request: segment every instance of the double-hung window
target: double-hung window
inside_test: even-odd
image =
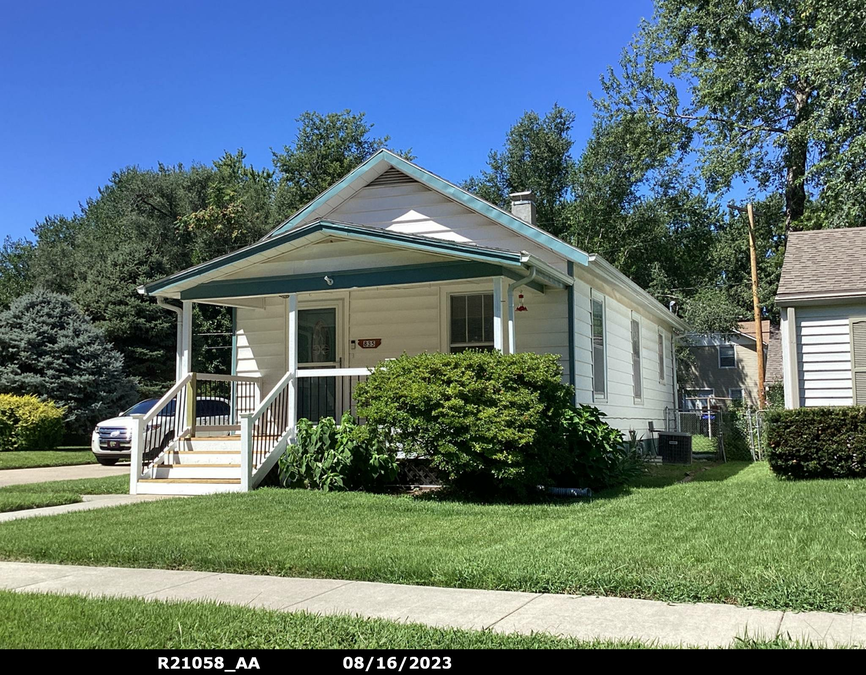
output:
[[[493,327],[494,321],[493,294],[456,294],[450,296],[450,352],[456,353],[471,349],[486,351],[492,351],[494,347]]]
[[[736,365],[735,352],[735,348],[734,344],[722,344],[718,346],[718,354],[719,368],[734,368]]]
[[[640,322],[636,319],[632,317],[631,322],[632,367],[633,371],[633,394],[635,399],[642,399],[642,374]]]
[[[605,327],[604,304],[603,299],[599,297],[591,297],[591,333],[592,355],[593,391],[595,400],[606,398],[605,338]]]

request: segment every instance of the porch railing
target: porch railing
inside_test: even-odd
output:
[[[242,415],[240,428],[242,446],[241,483],[243,489],[252,489],[258,485],[277,462],[287,446],[294,438],[297,421],[301,416],[316,421],[326,416],[340,417],[346,410],[355,413],[353,398],[354,388],[371,372],[366,368],[344,368],[340,369],[300,369],[295,372],[287,372],[251,415]]]
[[[180,380],[144,415],[132,415],[130,486],[130,492],[135,495],[139,479],[154,477],[157,468],[170,453],[174,451],[182,440],[193,436],[197,433],[218,432],[232,433],[241,430],[238,422],[241,415],[257,408],[261,397],[261,378],[253,377],[198,373],[189,373]]]

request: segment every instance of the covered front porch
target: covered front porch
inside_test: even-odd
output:
[[[318,419],[353,411],[353,389],[377,363],[404,353],[493,349],[508,353],[519,350],[559,353],[568,371],[569,319],[566,310],[570,277],[562,271],[523,253],[354,225],[317,221],[203,266],[183,272],[143,289],[178,314],[177,383],[148,415],[143,417],[133,443],[132,492],[182,493],[253,489],[265,476],[291,441],[298,418]],[[192,307],[196,301],[232,308],[232,375],[191,373]],[[165,483],[179,454],[218,446],[238,456],[219,472],[222,483]],[[165,406],[175,411],[172,424],[163,423],[155,434],[150,431]],[[223,404],[223,416],[218,419],[201,415],[209,400]],[[217,440],[204,441],[204,435],[224,434]],[[170,438],[153,445],[163,432]]]

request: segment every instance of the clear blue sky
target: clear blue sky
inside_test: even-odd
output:
[[[420,164],[457,182],[482,169],[489,149],[501,147],[507,128],[526,110],[547,111],[555,101],[578,113],[573,135],[578,149],[584,145],[592,123],[588,92],[599,93],[599,75],[616,60],[643,18],[652,15],[652,0],[501,2],[440,0],[436,2],[286,2],[161,1],[55,2],[6,0],[0,22],[0,236],[29,236],[31,226],[49,214],[71,214],[122,166],[210,162],[227,150],[244,149],[255,166],[270,166],[271,150],[294,140],[296,116],[307,109],[325,112],[347,109],[366,112],[378,135],[391,134],[393,147],[413,149]]]

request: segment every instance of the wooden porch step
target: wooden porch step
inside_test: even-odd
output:
[[[159,478],[155,479],[140,479],[138,483],[173,484],[240,484],[240,478],[234,479],[210,478]]]
[[[188,469],[217,468],[240,468],[240,464],[236,463],[224,464],[215,464],[177,464],[174,463],[170,464],[166,464],[160,465],[164,467]]]
[[[236,436],[196,436],[190,437],[186,440],[195,441],[240,441],[240,436],[234,435]]]

